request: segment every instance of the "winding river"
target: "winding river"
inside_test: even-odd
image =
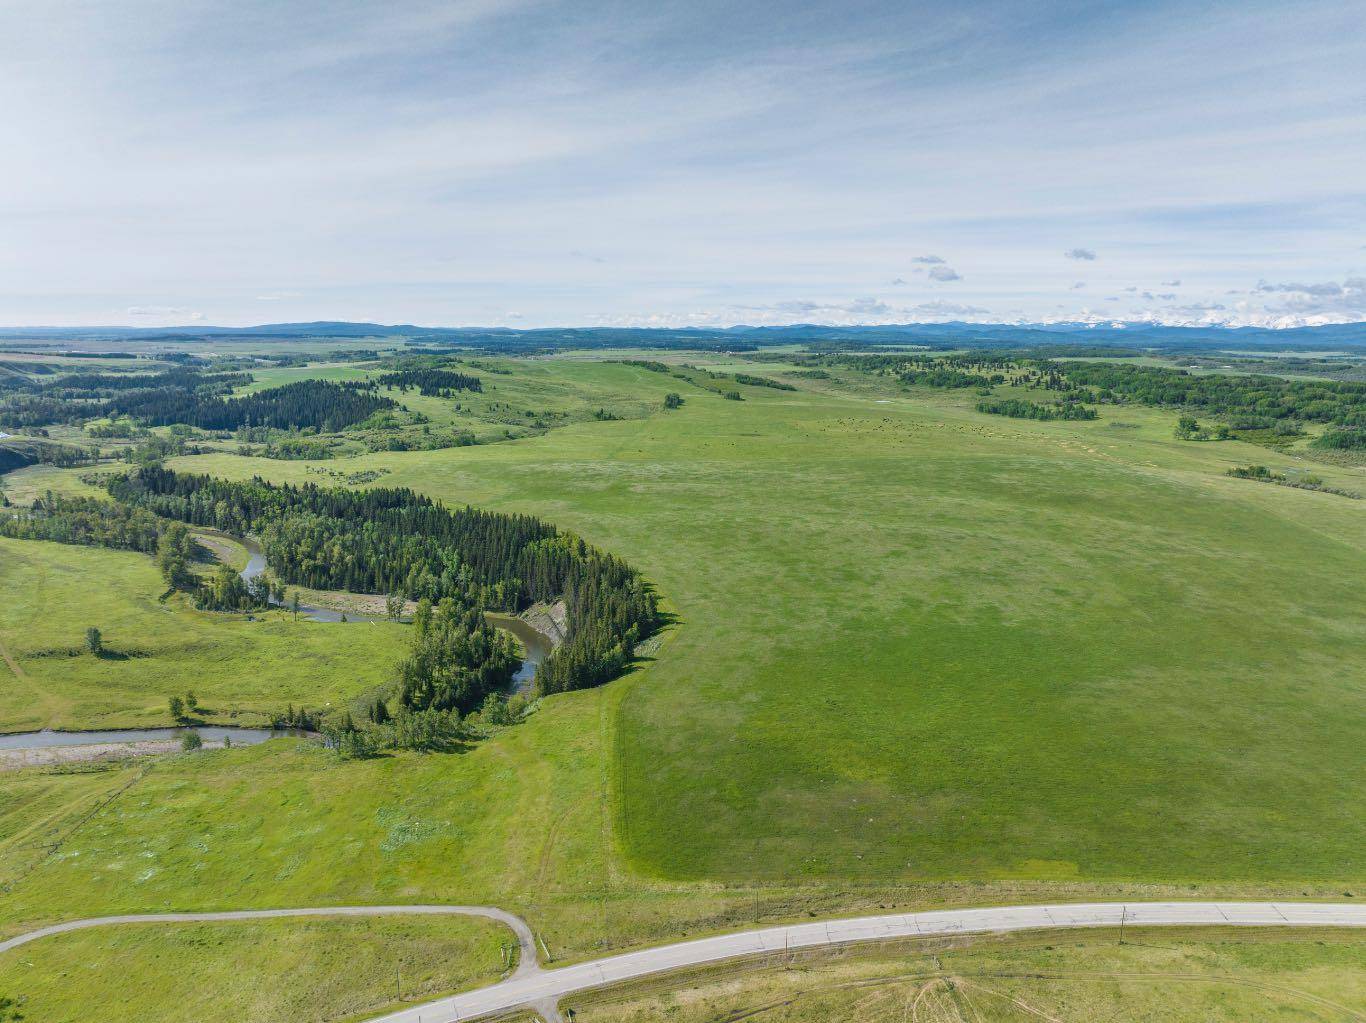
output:
[[[519,617],[486,611],[486,619],[496,628],[509,634],[518,642],[523,652],[522,664],[513,677],[513,691],[522,694],[530,692],[538,664],[554,649],[551,639]],[[245,547],[249,555],[248,564],[240,574],[246,582],[263,575],[267,568],[266,556],[258,542],[250,538],[234,538]],[[300,605],[299,614],[309,620],[319,622],[339,623],[343,621],[343,613],[335,609]],[[388,621],[384,616],[347,612],[344,616],[346,623]],[[272,604],[282,605],[272,599]]]
[[[194,731],[207,743],[218,743],[229,737],[234,745],[253,745],[275,738],[304,734],[297,731],[225,726],[194,726],[80,731],[40,731],[0,734],[0,751],[32,750],[64,747],[163,741],[178,741],[185,732]],[[551,639],[519,617],[493,612],[485,612],[490,624],[512,636],[523,650],[522,662],[512,681],[512,692],[526,695],[531,691],[537,666],[554,649]],[[249,555],[248,565],[240,574],[244,580],[256,579],[266,570],[267,564],[264,552],[254,540],[241,539]],[[343,613],[335,609],[301,606],[299,612],[301,616],[315,622],[338,623],[343,622]],[[345,622],[379,622],[390,620],[383,616],[347,612]]]

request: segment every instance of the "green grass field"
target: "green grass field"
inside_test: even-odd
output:
[[[1098,422],[1020,422],[975,413],[975,396],[912,391],[844,372],[788,392],[744,386],[741,403],[642,368],[560,358],[521,363],[497,385],[527,406],[623,394],[651,414],[615,422],[572,422],[537,438],[432,452],[371,454],[322,466],[388,470],[380,485],[408,485],[454,503],[534,513],[628,559],[656,584],[679,619],[635,672],[603,690],[552,698],[526,723],[459,754],[344,763],[290,741],[85,774],[26,771],[0,793],[0,882],[9,885],[0,930],[97,912],[372,901],[485,901],[526,913],[560,959],[766,920],[896,905],[1207,893],[1335,898],[1366,879],[1366,778],[1358,748],[1366,716],[1366,555],[1366,502],[1224,477],[1230,465],[1301,463],[1243,442],[1191,444],[1172,439],[1175,412],[1107,407]],[[162,607],[150,558],[13,541],[2,547],[0,633],[27,679],[3,678],[2,719],[23,728],[28,707],[65,724],[143,723],[164,713],[166,693],[190,687],[215,709],[335,701],[366,687],[398,651],[346,626],[250,622]],[[217,455],[178,460],[177,467],[238,478],[317,479],[309,464]],[[38,649],[78,643],[87,624],[99,624],[112,646],[158,644],[156,656],[112,664],[33,656]],[[1366,491],[1363,469],[1309,466],[1334,486]],[[683,394],[681,410],[658,410],[666,391]],[[83,815],[114,791],[108,810]]]
[[[105,928],[59,936],[0,957],[0,992],[22,992],[21,1013],[35,1023],[72,1023],[89,1018],[94,1006],[103,1023],[172,1023],[188,1019],[228,1019],[278,1023],[314,1023],[365,1018],[409,1003],[497,980],[515,946],[496,924],[467,918],[391,918],[364,920],[317,919],[173,925],[153,924]]]
[[[576,1019],[588,1023],[634,1023],[662,1019],[691,1023],[744,1019],[760,1023],[880,1023],[904,1020],[919,1023],[1162,1023],[1336,1022],[1366,1017],[1366,946],[1341,932],[1251,934],[1231,929],[1222,932],[1166,930],[1134,934],[1121,946],[1115,934],[1030,936],[923,943],[797,958],[787,962],[753,962],[642,983],[622,991],[589,994],[570,1000]]]
[[[1359,502],[1222,478],[1226,466],[1266,460],[1267,451],[1236,442],[1197,445],[1171,440],[1171,414],[1135,408],[1110,411],[1096,423],[1024,423],[976,414],[965,397],[899,393],[864,380],[853,394],[747,388],[740,403],[688,388],[684,409],[638,421],[576,425],[533,441],[358,461],[392,468],[386,482],[412,485],[450,501],[535,512],[627,557],[660,586],[684,624],[624,699],[614,736],[620,836],[632,867],[664,878],[1054,878],[1174,881],[1355,878],[1362,874],[1361,779],[1350,770],[1366,707],[1357,679],[1366,668],[1366,626],[1344,610],[1366,602],[1366,518]],[[536,369],[660,394],[680,382],[636,368],[551,361]],[[214,473],[302,475],[303,469],[219,456],[187,462]]]
[[[291,618],[283,612],[248,617],[195,611],[182,596],[159,601],[165,589],[151,557],[142,554],[0,538],[0,586],[5,606],[0,615],[0,646],[16,664],[0,664],[0,730],[11,731],[51,727],[123,727],[170,723],[167,696],[194,690],[209,721],[258,724],[287,705],[339,706],[349,698],[387,681],[407,639],[402,627],[383,623],[356,623],[336,628]],[[109,656],[97,658],[83,652],[85,629],[100,628]]]

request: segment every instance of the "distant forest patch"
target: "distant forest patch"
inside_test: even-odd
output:
[[[239,397],[230,397],[233,389],[251,382],[251,375],[242,372],[204,374],[193,369],[179,368],[156,374],[110,373],[77,373],[45,381],[26,380],[10,386],[5,400],[0,403],[0,424],[21,428],[80,423],[94,419],[127,417],[144,426],[183,424],[207,430],[233,430],[244,426],[267,427],[288,430],[311,428],[332,432],[359,423],[377,411],[398,407],[392,400],[365,392],[359,387],[318,380],[305,380]]]
[[[395,388],[403,392],[415,387],[422,396],[449,396],[460,391],[483,392],[482,380],[475,376],[445,369],[405,369],[380,375],[375,381],[379,386]]]
[[[1096,420],[1099,414],[1093,409],[1075,402],[1062,402],[1043,404],[1017,399],[1001,399],[979,402],[976,407],[979,412],[1013,418],[1044,421],[1059,420]]]

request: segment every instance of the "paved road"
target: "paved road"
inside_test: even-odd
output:
[[[129,924],[214,922],[300,917],[340,916],[357,917],[389,915],[456,915],[484,917],[501,922],[514,931],[520,946],[519,966],[508,980],[540,972],[535,939],[530,928],[520,917],[494,907],[442,905],[398,905],[384,906],[331,907],[191,913],[143,914],[117,915],[64,922],[29,932],[0,942],[0,954],[33,941],[53,935],[94,927]]]
[[[889,915],[782,926],[679,943],[549,970],[533,967],[492,986],[407,1009],[375,1019],[370,1023],[458,1023],[523,1006],[534,1007],[549,1019],[556,1019],[554,1005],[564,995],[664,972],[736,958],[854,942],[988,932],[1097,927],[1173,925],[1304,926],[1366,927],[1366,904],[1156,902],[1128,904],[1072,904],[941,911]]]
[[[1067,928],[1179,926],[1366,927],[1366,904],[1234,902],[1147,902],[1143,903],[1068,904],[932,911],[813,922],[703,938],[549,970],[540,968],[534,934],[521,918],[492,907],[426,905],[338,907],[110,916],[65,922],[0,941],[0,953],[51,935],[106,925],[227,921],[297,917],[432,914],[480,916],[503,922],[516,933],[521,949],[517,970],[508,978],[491,986],[384,1015],[371,1023],[458,1023],[520,1007],[533,1008],[549,1020],[558,1020],[557,1001],[566,995],[664,972],[738,958],[847,943],[962,934]]]

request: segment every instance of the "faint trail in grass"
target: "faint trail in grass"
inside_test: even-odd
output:
[[[165,923],[198,923],[310,917],[359,917],[401,915],[452,915],[482,917],[506,924],[518,939],[520,955],[512,977],[538,972],[540,968],[533,932],[523,919],[496,907],[444,905],[391,905],[387,906],[341,906],[229,911],[195,913],[127,914],[63,922],[28,932],[0,942],[0,953],[42,938],[78,930],[115,925]]]
[[[1019,999],[980,984],[971,984],[961,977],[956,980],[964,990],[970,988],[1008,1001],[1029,1015],[1044,1019],[1050,1023],[1065,1023],[1065,1021],[1044,1012]]]
[[[47,847],[45,854],[37,858],[14,878],[0,884],[0,891],[7,894],[36,870],[46,864],[70,839],[73,835],[147,775],[155,764],[149,763],[136,772],[135,776],[113,792],[96,802],[91,810],[76,820],[69,828]],[[5,943],[0,943],[0,951],[10,946]]]
[[[17,661],[4,644],[0,639],[0,660],[2,658],[19,681],[27,681],[27,677],[20,667]]]

